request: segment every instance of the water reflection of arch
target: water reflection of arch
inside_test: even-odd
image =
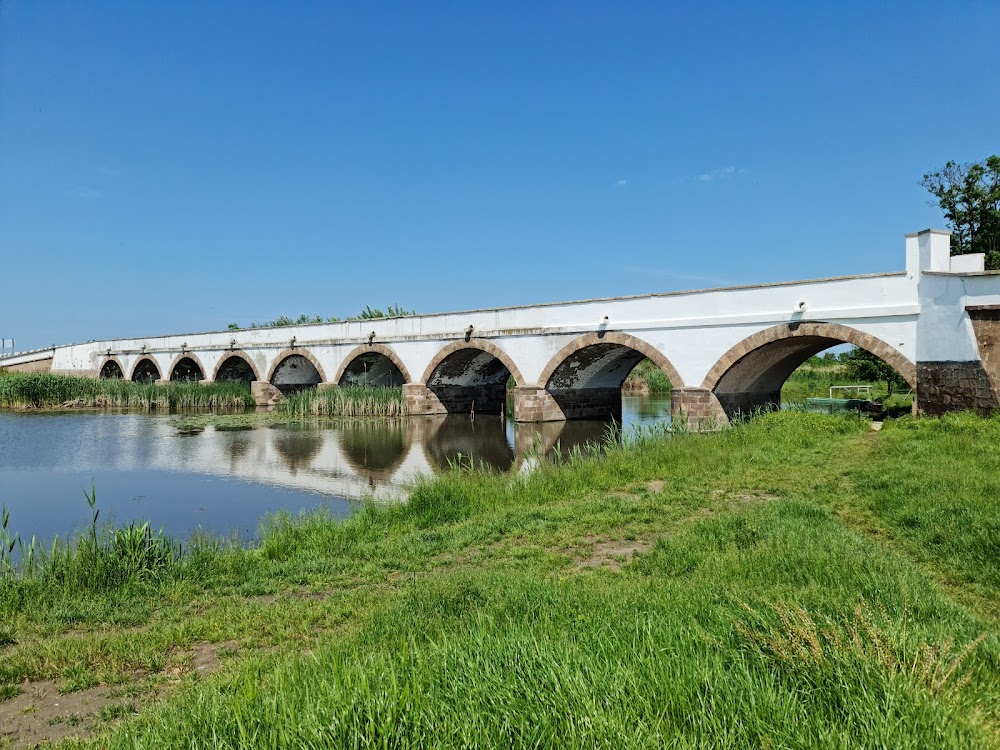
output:
[[[549,457],[558,453],[564,456],[576,448],[583,450],[590,444],[603,444],[613,428],[613,422],[601,420],[566,420],[534,423],[514,423],[515,447],[518,465],[524,460],[525,456],[533,454],[545,457]]]
[[[125,375],[125,368],[117,356],[107,356],[98,371],[99,379],[124,379]]]
[[[290,471],[294,474],[301,469],[308,469],[322,449],[325,437],[310,426],[299,427],[286,425],[272,430],[274,448]]]
[[[161,379],[162,375],[158,365],[153,357],[148,355],[144,355],[137,359],[132,368],[129,377],[130,380],[136,382],[152,382]]]
[[[192,352],[182,352],[175,356],[167,371],[169,380],[174,381],[197,381],[204,380],[206,370],[198,355]]]
[[[338,429],[338,443],[345,461],[356,474],[369,480],[389,481],[403,463],[411,447],[413,436],[405,420],[351,420],[341,424]]]
[[[345,378],[351,379],[352,372],[357,369],[356,364],[359,360],[367,365],[378,363],[389,364],[394,368],[398,376],[386,367],[388,378],[383,378],[386,382],[375,382],[374,385],[400,385],[411,382],[409,371],[396,352],[388,346],[377,343],[361,345],[352,350],[344,359],[337,371],[332,382],[342,385]]]
[[[515,452],[507,439],[504,419],[491,416],[473,420],[465,415],[440,415],[434,416],[414,417],[410,419],[423,421],[427,429],[427,436],[422,445],[428,464],[436,469],[447,469],[450,462],[458,461],[460,453],[462,463],[467,466],[470,460],[477,466],[483,465],[497,471],[507,471],[515,465]]]
[[[225,381],[232,380],[242,382],[248,382],[245,377],[227,377],[227,372],[233,372],[235,376],[237,368],[233,366],[236,362],[242,361],[249,369],[249,371],[252,376],[250,380],[261,380],[259,369],[252,359],[242,350],[233,350],[224,354],[219,360],[212,375],[213,381]]]

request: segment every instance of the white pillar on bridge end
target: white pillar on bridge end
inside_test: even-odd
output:
[[[926,229],[920,232],[905,234],[906,252],[906,271],[915,277],[924,271],[947,272],[951,271],[951,231],[936,229]]]

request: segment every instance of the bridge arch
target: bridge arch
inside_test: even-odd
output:
[[[146,355],[141,357],[134,363],[129,376],[129,379],[134,382],[153,382],[161,379],[161,373],[159,367],[155,361],[151,356]]]
[[[292,392],[319,385],[327,381],[323,367],[315,357],[308,350],[297,347],[283,350],[276,356],[268,374],[268,382],[284,392]]]
[[[98,372],[99,379],[124,379],[125,375],[125,369],[117,356],[109,356],[103,362]]]
[[[422,384],[431,391],[447,412],[467,413],[474,411],[485,413],[502,413],[506,404],[506,388],[508,380],[513,379],[516,386],[524,385],[523,376],[509,355],[502,349],[489,341],[472,339],[456,341],[442,348],[426,367],[422,379]]]
[[[233,350],[221,356],[212,375],[213,381],[236,381],[248,383],[261,380],[259,369],[250,356],[241,350]]]
[[[911,388],[916,389],[916,368],[913,362],[891,345],[872,335],[842,324],[819,322],[804,322],[777,325],[758,332],[736,344],[718,360],[705,377],[701,387],[713,392],[728,415],[760,407],[780,405],[781,387],[794,370],[810,357],[832,346],[843,343],[852,344],[880,358],[898,372]]]
[[[333,381],[339,385],[367,383],[374,385],[400,385],[411,382],[409,371],[394,350],[382,344],[374,343],[356,347],[346,356],[338,369]]]
[[[622,385],[630,373],[643,359],[648,358],[663,372],[674,389],[684,387],[684,382],[678,371],[664,354],[649,343],[629,334],[613,331],[591,332],[570,341],[552,357],[540,375],[538,383],[555,403],[565,419],[622,418]]]
[[[588,387],[588,385],[566,386],[571,370],[591,370],[582,375],[585,383],[594,383],[593,387],[620,387],[631,371],[643,358],[648,358],[662,370],[674,388],[684,387],[684,382],[677,370],[664,354],[647,342],[625,333],[609,331],[602,333],[596,332],[584,335],[568,343],[553,356],[540,375],[538,384],[544,387]]]
[[[168,379],[173,382],[201,381],[205,379],[205,368],[200,359],[197,355],[191,352],[182,352],[175,356],[168,369]]]

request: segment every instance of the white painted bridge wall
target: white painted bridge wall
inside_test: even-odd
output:
[[[255,363],[261,378],[265,380],[294,340],[296,350],[309,352],[322,366],[324,380],[331,382],[350,352],[370,341],[390,347],[407,367],[411,382],[421,383],[429,363],[450,342],[464,340],[470,324],[473,340],[487,340],[505,352],[522,376],[519,385],[541,385],[538,378],[555,355],[578,336],[603,330],[625,332],[651,345],[664,354],[688,386],[699,386],[709,371],[730,348],[759,331],[781,323],[818,321],[842,324],[881,339],[910,360],[978,360],[976,340],[964,307],[968,304],[1000,304],[1000,276],[975,270],[982,261],[949,258],[949,234],[936,229],[906,237],[906,270],[902,272],[730,288],[383,319],[110,340],[63,346],[0,360],[2,366],[51,357],[53,372],[95,374],[110,353],[121,363],[127,378],[141,356],[153,358],[164,380],[169,377],[171,366],[182,350],[197,356],[209,380],[219,363],[235,350],[245,352]]]

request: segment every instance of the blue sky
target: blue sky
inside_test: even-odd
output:
[[[972,160],[1000,151],[1000,63],[996,54],[999,3],[856,3],[370,2],[88,2],[5,0],[0,15],[0,336],[18,338],[18,348],[109,337],[215,329],[299,313],[347,316],[365,306],[394,303],[427,312],[901,269],[904,233],[944,223],[917,180],[949,159]]]

